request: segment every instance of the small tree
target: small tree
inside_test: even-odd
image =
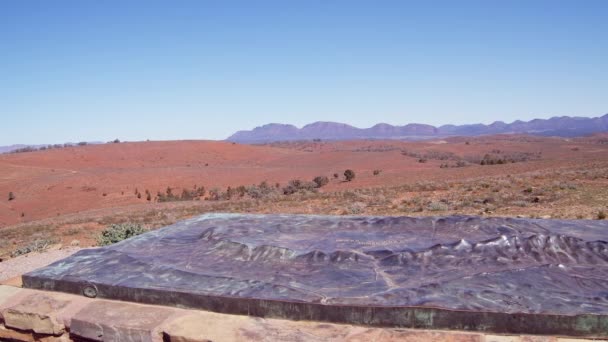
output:
[[[355,172],[353,170],[349,169],[347,169],[346,171],[345,169],[344,175],[345,179],[350,182],[351,181],[355,178]]]
[[[13,192],[9,192],[8,197],[8,201],[11,201],[15,199],[16,198]]]
[[[283,194],[288,195],[295,193],[302,188],[302,181],[298,179],[293,179],[288,182],[287,186],[283,188]]]
[[[237,191],[236,189],[229,186],[228,186],[226,190],[225,197],[228,200],[237,195]]]
[[[219,188],[215,187],[208,191],[208,199],[211,200],[219,200],[221,195],[221,191]]]
[[[316,187],[320,188],[328,184],[329,182],[329,181],[328,177],[324,176],[318,176],[314,178],[313,181],[316,185]]]

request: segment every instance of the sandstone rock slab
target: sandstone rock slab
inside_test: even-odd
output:
[[[19,331],[17,331],[13,329],[8,329],[0,324],[0,341],[13,341],[34,342],[35,340],[33,336],[33,335],[25,332]]]
[[[4,285],[0,285],[0,305],[1,305],[6,301],[21,291],[21,289],[16,287]]]
[[[5,326],[10,328],[17,329],[24,331],[32,331],[39,334],[56,335],[64,334],[65,326],[57,317],[57,313],[69,305],[69,300],[65,300],[59,299],[51,295],[47,295],[42,293],[33,293],[23,299],[17,304],[9,308],[3,310],[2,314],[4,319]]]
[[[104,301],[94,301],[75,314],[71,321],[70,332],[72,335],[94,341],[136,341],[149,342],[161,340],[161,333],[158,329],[166,319],[175,313],[175,310],[163,307],[145,306],[135,304]]]
[[[417,342],[436,341],[459,342],[483,342],[483,335],[474,333],[414,330],[410,329],[386,329],[312,322],[295,322],[287,320],[266,319],[251,317],[220,314],[209,312],[198,312],[184,315],[176,318],[167,323],[163,327],[164,340],[171,342],[237,342],[241,341],[262,342],[285,341],[304,341],[311,342],[334,341],[338,342],[403,341]]]

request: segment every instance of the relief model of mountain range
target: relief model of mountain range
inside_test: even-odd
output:
[[[68,258],[23,276],[24,287],[79,293],[89,296],[204,309],[221,312],[273,317],[379,325],[433,327],[537,333],[599,333],[608,331],[608,222],[593,220],[549,220],[456,216],[416,218],[408,217],[376,217],[287,215],[207,214],[103,248],[83,250]]]
[[[278,141],[319,139],[330,140],[375,139],[408,139],[412,140],[437,138],[453,136],[474,136],[496,134],[528,134],[550,136],[573,137],[608,131],[608,114],[601,117],[592,118],[580,117],[555,117],[548,119],[536,119],[529,121],[517,121],[510,123],[498,121],[488,125],[481,124],[461,125],[445,125],[438,127],[422,124],[410,124],[403,126],[397,126],[381,123],[369,128],[357,128],[344,123],[326,122],[317,122],[298,128],[292,125],[271,123],[251,130],[239,131],[229,137],[228,141],[247,143],[260,143]]]

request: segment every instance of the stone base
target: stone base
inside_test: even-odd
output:
[[[81,296],[33,290],[0,285],[0,341],[43,341],[47,342],[94,341],[204,342],[243,341],[363,341],[408,341],[413,342],[432,341],[471,342],[576,342],[589,341],[584,339],[552,336],[512,335],[495,335],[469,332],[386,328],[374,328],[359,326],[301,321],[294,321],[222,314],[210,312],[87,298]]]

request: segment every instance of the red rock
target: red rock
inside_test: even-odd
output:
[[[95,341],[161,341],[161,334],[157,328],[170,316],[176,312],[177,309],[117,302],[103,301],[94,301],[75,314],[72,319],[70,329],[70,333],[78,337],[89,339]]]
[[[39,334],[56,335],[61,335],[65,330],[65,325],[57,317],[57,313],[68,306],[69,300],[60,299],[61,295],[53,296],[38,292],[34,292],[23,299],[17,304],[2,311],[6,327],[26,331],[32,331]]]
[[[27,333],[13,330],[0,325],[0,341],[13,341],[34,342],[35,340],[32,334]]]

